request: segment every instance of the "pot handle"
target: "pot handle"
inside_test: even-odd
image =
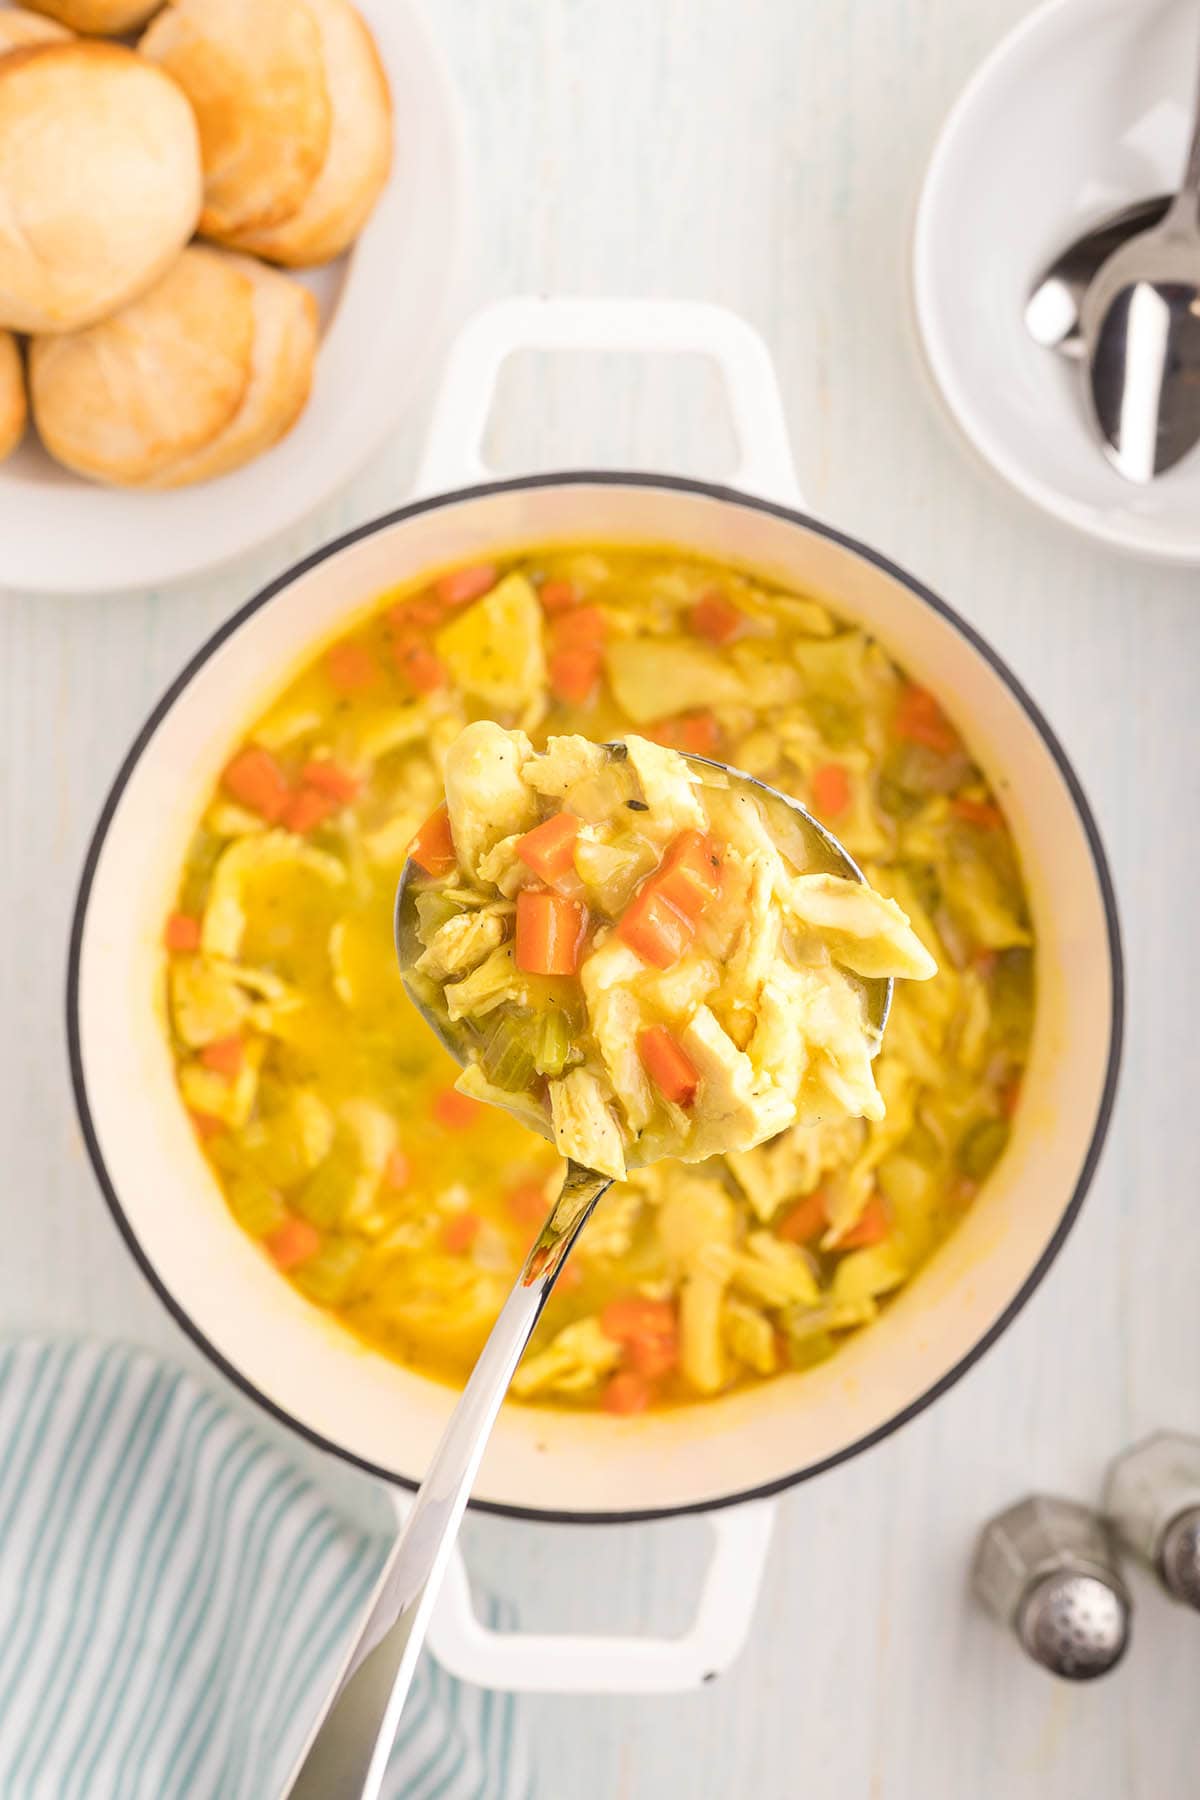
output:
[[[432,494],[494,478],[483,457],[483,445],[500,369],[510,355],[521,349],[706,355],[718,366],[727,394],[739,457],[729,483],[761,497],[795,505],[801,503],[774,364],[761,337],[745,320],[725,308],[705,302],[663,300],[513,297],[485,308],[469,320],[450,349],[416,483],[418,494]]]
[[[714,1539],[692,1624],[678,1638],[561,1635],[498,1631],[483,1624],[476,1613],[461,1551],[454,1551],[430,1626],[427,1644],[441,1665],[452,1675],[482,1687],[511,1692],[652,1694],[688,1691],[709,1682],[733,1664],[746,1642],[758,1598],[776,1515],[775,1500],[749,1502],[703,1515]],[[393,1488],[392,1499],[401,1522],[412,1502],[410,1495]]]

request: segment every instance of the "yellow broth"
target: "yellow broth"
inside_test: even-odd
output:
[[[453,571],[424,585],[382,595],[369,620],[314,659],[248,734],[196,829],[167,931],[169,1015],[182,1095],[234,1216],[303,1293],[384,1354],[456,1384],[465,1378],[560,1179],[554,1151],[506,1115],[453,1093],[455,1067],[411,1009],[394,964],[392,898],[410,840],[440,799],[439,759],[464,723],[483,716],[544,738],[573,731],[600,741],[633,730],[734,764],[797,796],[835,831],[878,889],[901,904],[940,967],[932,982],[900,986],[876,1072],[888,1117],[795,1128],[758,1150],[692,1167],[662,1164],[612,1188],[579,1243],[514,1385],[518,1398],[627,1412],[693,1400],[825,1359],[922,1265],[1004,1152],[1031,1031],[1035,958],[1020,870],[1004,816],[951,721],[872,641],[809,596],[782,593],[747,573],[669,552],[584,547],[511,556],[499,569]],[[693,1302],[681,1330],[679,1296],[688,1288]]]

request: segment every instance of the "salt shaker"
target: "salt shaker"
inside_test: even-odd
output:
[[[1162,1431],[1147,1438],[1119,1456],[1110,1467],[1105,1490],[1105,1507],[1120,1542],[1155,1571],[1169,1595],[1200,1610],[1200,1439]]]
[[[982,1531],[973,1565],[972,1583],[977,1596],[992,1615],[1012,1629],[1026,1652],[1050,1672],[1071,1680],[1087,1680],[1108,1672],[1124,1654],[1130,1635],[1131,1602],[1117,1564],[1113,1541],[1105,1519],[1085,1506],[1059,1497],[1033,1495],[994,1517]]]

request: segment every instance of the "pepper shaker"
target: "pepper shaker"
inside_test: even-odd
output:
[[[1161,1431],[1145,1439],[1118,1457],[1110,1467],[1105,1490],[1105,1507],[1120,1542],[1154,1571],[1169,1594],[1180,1602],[1200,1610],[1200,1439]]]
[[[1059,1497],[1034,1495],[1007,1509],[986,1524],[978,1544],[972,1572],[973,1590],[990,1613],[1013,1630],[1028,1655],[1054,1674],[1074,1681],[1095,1678],[1115,1666],[1125,1652],[1130,1634],[1131,1602],[1117,1564],[1113,1541],[1106,1520],[1085,1506]]]

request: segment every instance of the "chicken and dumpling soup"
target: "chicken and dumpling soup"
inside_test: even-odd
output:
[[[551,738],[636,739],[728,763],[801,800],[847,847],[876,893],[895,902],[937,974],[899,984],[871,1081],[881,1104],[800,1115],[762,1143],[699,1160],[629,1168],[600,1203],[564,1270],[512,1387],[517,1399],[626,1413],[694,1400],[820,1362],[872,1319],[953,1227],[1005,1150],[1033,1026],[1034,945],[1016,852],[999,803],[936,698],[910,681],[878,644],[812,598],[671,550],[587,547],[529,552],[381,596],[370,616],[313,661],[258,721],[228,762],[193,837],[166,932],[168,1015],[181,1095],[234,1218],[301,1293],[383,1354],[455,1384],[464,1381],[558,1189],[563,1165],[553,1145],[456,1084],[460,1072],[407,999],[392,948],[392,908],[399,872],[444,796],[446,756],[467,725],[489,719],[542,751]],[[528,975],[539,984],[481,1076],[510,1093],[530,1068],[548,1080],[569,1071],[584,1018],[559,977]],[[585,866],[616,919],[623,883],[644,884],[652,872],[634,832],[585,836]],[[660,1037],[641,1075],[687,1089],[689,1073]],[[704,848],[688,841],[671,879],[704,886]],[[430,889],[429,933],[446,925]]]
[[[525,733],[480,720],[466,727],[444,758],[446,800],[414,838],[406,878],[402,961],[409,990],[465,1060],[457,1091],[504,1107],[553,1140],[562,1156],[614,1179],[667,1157],[693,1163],[754,1149],[798,1123],[815,1125],[840,1116],[882,1120],[885,1109],[873,1075],[888,977],[930,978],[936,966],[896,903],[834,868],[847,866],[826,837],[778,794],[634,733],[612,746],[578,736],[553,736],[539,753]]]

